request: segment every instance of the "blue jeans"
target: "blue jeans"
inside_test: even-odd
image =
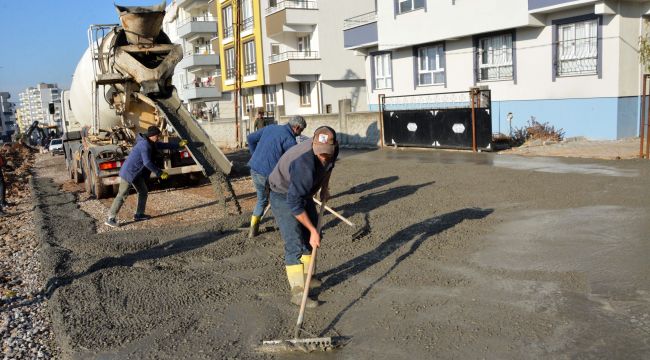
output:
[[[261,216],[269,202],[269,191],[268,177],[262,175],[258,173],[251,169],[250,171],[252,180],[256,191],[257,196],[257,200],[256,205],[253,211],[253,216]]]
[[[300,259],[301,255],[309,255],[312,249],[309,243],[310,232],[296,219],[286,201],[286,194],[270,191],[270,198],[272,211],[280,230],[284,242],[285,252],[285,265],[296,265],[301,264]],[[318,216],[314,202],[310,196],[305,205],[305,210],[313,224],[316,226]]]

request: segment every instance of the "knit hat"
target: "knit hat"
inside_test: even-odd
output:
[[[151,137],[153,136],[160,135],[161,133],[160,129],[158,127],[154,126],[149,126],[147,130],[147,137]]]
[[[332,155],[335,153],[338,143],[336,139],[336,135],[335,131],[331,128],[327,126],[322,126],[317,129],[314,133],[313,142],[313,150],[316,155],[321,154],[327,154]]]

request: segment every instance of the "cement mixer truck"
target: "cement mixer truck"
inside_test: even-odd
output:
[[[65,94],[62,105],[65,109],[63,122],[68,125],[64,134],[66,162],[71,178],[79,182],[84,182],[86,191],[98,198],[107,197],[119,182],[118,174],[121,166],[135,143],[137,134],[145,132],[149,126],[158,126],[162,132],[162,142],[178,142],[182,138],[189,140],[191,144],[179,151],[164,151],[157,164],[172,176],[184,174],[202,173],[210,179],[225,206],[227,196],[234,201],[239,213],[240,209],[226,175],[230,173],[232,164],[218,148],[212,145],[209,139],[183,105],[171,83],[174,67],[182,58],[181,45],[173,44],[161,29],[166,1],[154,6],[116,6],[121,24],[91,25],[88,31],[89,46],[76,67],[69,93]]]

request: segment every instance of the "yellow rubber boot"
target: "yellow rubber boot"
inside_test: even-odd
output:
[[[305,281],[306,281],[308,270],[311,262],[312,256],[310,255],[302,255],[300,259],[300,260],[303,265],[303,269]],[[316,267],[314,267],[314,274],[312,274],[312,279],[311,277],[309,288],[312,289],[322,286],[322,282],[318,279],[314,277],[314,275],[316,271]]]
[[[291,290],[291,303],[300,306],[301,304],[304,288],[304,278],[303,267],[302,263],[297,265],[290,265],[286,266],[286,270],[289,283]],[[311,299],[307,297],[306,306],[308,308],[314,308],[318,306],[318,302]]]
[[[248,237],[252,238],[258,235],[259,233],[259,229],[260,217],[258,216],[254,216],[254,214],[251,218],[250,227]]]

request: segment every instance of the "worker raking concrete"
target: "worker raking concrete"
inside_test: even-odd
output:
[[[262,128],[248,135],[247,139],[250,152],[252,156],[248,164],[250,168],[251,176],[257,195],[257,202],[252,215],[250,224],[249,237],[256,237],[259,231],[259,222],[268,203],[269,190],[268,177],[273,170],[281,156],[288,150],[296,144],[296,137],[299,136],[306,127],[306,120],[301,116],[293,116],[286,125],[270,125]]]
[[[304,288],[305,279],[311,260],[311,248],[319,247],[321,237],[316,227],[318,216],[313,197],[320,189],[320,201],[325,201],[329,196],[328,186],[331,174],[338,155],[338,144],[335,131],[331,127],[324,126],[317,128],[311,140],[304,141],[288,150],[280,159],[277,165],[269,177],[271,207],[285,244],[285,259],[286,271],[291,291],[291,303],[300,305]],[[308,299],[306,307],[316,307],[319,303],[312,299]],[[321,283],[316,279],[312,279],[310,285],[317,287]]]
[[[150,126],[147,130],[147,134],[138,134],[136,144],[132,149],[119,172],[120,182],[118,193],[115,198],[111,207],[109,216],[105,224],[112,227],[118,227],[116,216],[127,197],[131,186],[133,186],[138,194],[137,208],[133,218],[136,221],[146,220],[151,217],[145,214],[146,203],[148,195],[148,190],[145,180],[153,173],[159,178],[163,180],[167,179],[169,175],[157,167],[152,160],[154,154],[157,150],[164,149],[176,149],[183,147],[187,144],[187,140],[182,140],[177,144],[158,142],[161,133],[160,129],[155,126]]]

